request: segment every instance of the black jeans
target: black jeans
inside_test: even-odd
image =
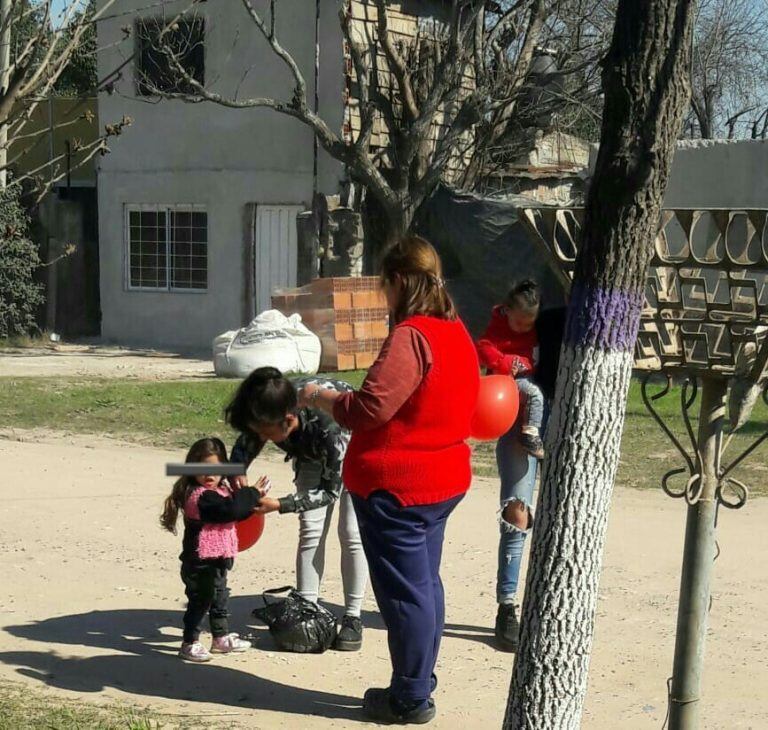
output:
[[[215,638],[229,634],[228,613],[229,590],[227,586],[227,577],[228,569],[224,564],[182,563],[181,578],[184,583],[188,604],[183,620],[184,627],[183,642],[190,643],[197,641],[200,635],[200,627],[205,615],[209,615],[211,633]]]

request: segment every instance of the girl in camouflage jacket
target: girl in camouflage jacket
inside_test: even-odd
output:
[[[345,610],[335,649],[356,652],[362,645],[361,607],[367,580],[367,567],[351,497],[344,488],[341,473],[350,435],[328,415],[318,410],[297,407],[297,389],[311,382],[326,388],[344,391],[353,390],[348,383],[320,378],[286,379],[276,368],[259,368],[243,382],[226,410],[226,421],[241,434],[232,449],[231,461],[248,465],[259,455],[268,441],[273,442],[293,464],[296,492],[278,499],[263,496],[257,512],[297,513],[299,517],[299,540],[296,563],[298,592],[309,601],[317,602],[325,563],[325,546],[335,502],[340,501],[338,533],[341,546],[341,568],[345,599]]]

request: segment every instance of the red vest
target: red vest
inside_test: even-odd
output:
[[[416,328],[426,339],[431,351],[433,364],[420,386],[389,422],[373,430],[353,433],[344,462],[343,477],[345,485],[351,493],[367,498],[374,491],[385,490],[395,496],[403,506],[433,504],[447,500],[466,492],[471,482],[470,450],[466,442],[470,434],[470,423],[475,409],[479,385],[479,365],[474,344],[461,321],[451,321],[417,315],[396,326]]]

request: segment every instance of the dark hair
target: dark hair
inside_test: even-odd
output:
[[[241,432],[248,432],[253,424],[281,424],[297,407],[297,394],[294,386],[278,369],[271,367],[263,367],[255,370],[242,382],[225,411],[225,420],[234,429]]]
[[[525,279],[513,285],[506,296],[505,303],[510,309],[514,309],[532,312],[536,311],[540,305],[540,290],[538,284],[534,281],[530,279]]]
[[[443,277],[441,260],[433,246],[423,238],[413,235],[407,235],[387,251],[381,265],[381,283],[394,284],[398,281],[402,288],[400,301],[393,315],[395,323],[399,323],[411,316],[423,315],[452,320],[456,319],[457,315],[454,305],[447,291]]]
[[[171,493],[164,502],[164,508],[160,518],[160,522],[162,527],[172,533],[176,534],[176,525],[179,511],[183,508],[189,488],[197,484],[194,476],[183,476],[174,483]],[[204,461],[208,457],[216,455],[221,463],[228,462],[225,444],[219,438],[205,438],[197,441],[190,448],[185,459],[185,463],[196,463]]]

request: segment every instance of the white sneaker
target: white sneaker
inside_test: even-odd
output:
[[[231,633],[225,636],[213,638],[211,653],[223,654],[244,652],[252,646],[251,642],[239,638],[239,634]]]
[[[209,651],[198,641],[191,643],[183,643],[178,655],[184,659],[191,662],[202,663],[210,661],[212,657]]]

